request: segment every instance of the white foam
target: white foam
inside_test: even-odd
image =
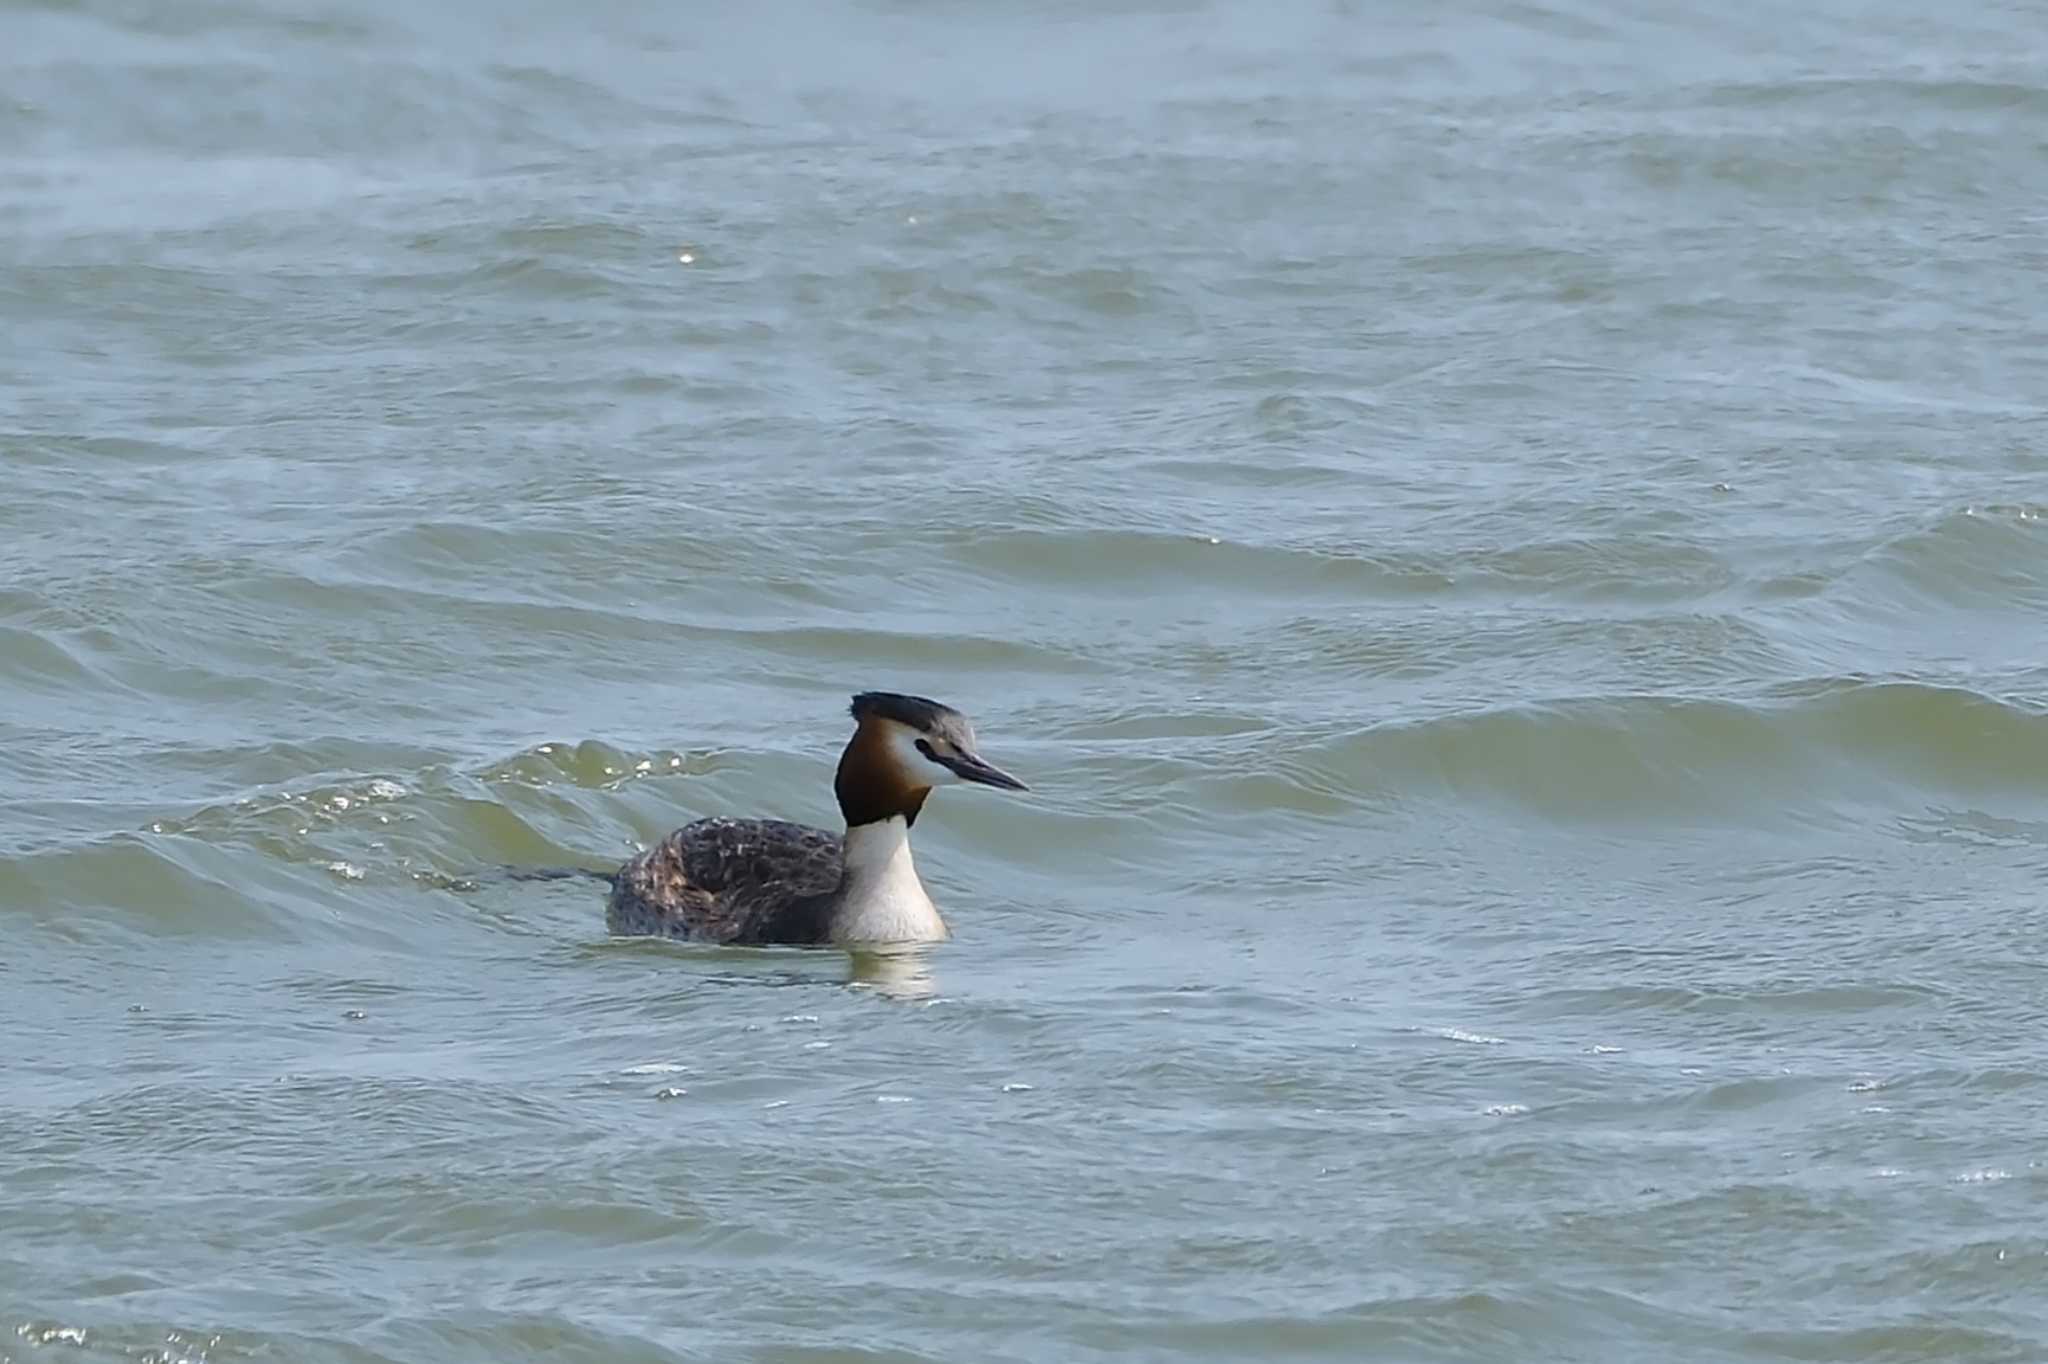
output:
[[[86,1337],[85,1329],[61,1326],[37,1327],[30,1323],[24,1323],[17,1328],[17,1336],[34,1344],[43,1345],[54,1343],[82,1345]]]

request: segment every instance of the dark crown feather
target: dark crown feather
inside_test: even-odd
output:
[[[965,717],[952,708],[928,698],[888,692],[863,692],[853,696],[848,712],[857,722],[871,718],[891,720],[925,733],[948,735],[958,732],[969,732]]]

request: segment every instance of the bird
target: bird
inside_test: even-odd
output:
[[[624,864],[611,878],[606,926],[616,936],[657,936],[716,944],[868,945],[935,942],[951,935],[915,870],[908,836],[934,786],[968,782],[1021,793],[1027,785],[981,758],[972,725],[961,712],[927,697],[871,690],[853,695],[849,711],[856,727],[839,760],[833,784],[845,834],[780,820],[713,817],[686,824]]]

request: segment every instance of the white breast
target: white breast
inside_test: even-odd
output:
[[[900,817],[849,828],[844,845],[846,876],[844,896],[833,918],[832,940],[841,944],[918,942],[939,941],[949,936],[949,931],[918,878],[910,850],[907,823]]]

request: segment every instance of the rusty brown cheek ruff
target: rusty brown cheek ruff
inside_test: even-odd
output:
[[[905,775],[890,748],[887,726],[895,722],[862,717],[855,734],[842,754],[835,775],[834,792],[848,828],[901,816],[912,826],[932,788],[914,782]]]

